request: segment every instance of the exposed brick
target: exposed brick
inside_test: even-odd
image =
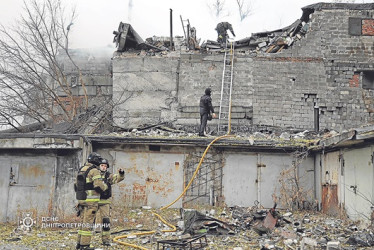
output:
[[[372,19],[365,19],[363,20],[362,21],[362,34],[365,35],[374,36],[374,20]]]
[[[353,75],[351,80],[349,82],[349,86],[352,87],[359,87],[359,83],[360,75],[357,73]]]

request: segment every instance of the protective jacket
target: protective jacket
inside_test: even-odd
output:
[[[209,114],[210,112],[214,113],[214,109],[212,105],[212,100],[211,96],[204,94],[200,99],[200,115],[203,115],[205,113]]]
[[[224,36],[228,35],[227,34],[227,30],[231,30],[230,31],[234,37],[235,35],[235,33],[234,32],[231,24],[227,22],[220,22],[222,23],[218,23],[216,29],[218,34]]]
[[[105,183],[100,170],[94,165],[90,163],[86,163],[79,171],[77,179],[77,182],[75,183],[76,191],[78,186],[78,190],[81,185],[80,182],[83,181],[85,182],[84,188],[85,196],[78,196],[78,191],[77,194],[77,200],[78,198],[80,204],[90,202],[99,202],[100,200],[100,194],[107,190],[109,186]],[[85,176],[85,180],[81,179]]]
[[[107,190],[102,193],[101,192],[99,204],[107,204],[111,203],[110,197],[111,199],[112,195],[112,185],[121,182],[123,179],[124,181],[124,174],[113,174],[107,171],[105,172],[101,172],[101,175],[105,183],[107,184],[108,188]]]

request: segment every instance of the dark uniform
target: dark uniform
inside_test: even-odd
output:
[[[91,153],[88,158],[88,162],[79,170],[78,176],[86,176],[84,188],[86,194],[84,199],[78,199],[78,205],[80,212],[81,221],[81,225],[78,231],[77,245],[77,249],[94,249],[90,244],[92,235],[95,217],[98,210],[100,198],[100,194],[108,189],[108,185],[105,183],[98,166],[101,160],[101,156],[95,153]],[[76,187],[79,186],[77,177]]]
[[[113,174],[108,171],[102,171],[100,168],[101,175],[104,181],[108,185],[108,189],[100,195],[99,208],[96,218],[96,223],[102,222],[102,230],[101,232],[103,245],[110,245],[110,215],[112,191],[112,185],[122,181],[124,178],[125,172],[120,168],[118,174]],[[106,164],[109,169],[109,164],[106,159],[102,159],[101,164]]]
[[[214,113],[214,109],[212,105],[211,93],[211,89],[209,88],[208,87],[205,91],[205,95],[203,95],[200,99],[200,123],[199,136],[204,136],[204,133],[206,128],[208,117],[208,116],[210,113],[210,112]]]
[[[226,41],[227,36],[228,38],[227,30],[231,30],[230,31],[235,38],[235,34],[234,32],[231,24],[227,22],[222,22],[217,24],[216,30],[218,34],[218,39],[216,40],[222,44],[224,44]]]

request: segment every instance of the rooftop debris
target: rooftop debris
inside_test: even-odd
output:
[[[255,33],[250,37],[239,40],[234,42],[234,46],[236,50],[250,50],[259,51],[267,53],[275,53],[279,52],[285,48],[290,47],[295,41],[300,40],[307,32],[309,28],[309,24],[299,19],[292,24],[284,28],[265,32]],[[206,51],[221,51],[221,45],[220,43],[208,40],[205,44],[200,47]]]
[[[235,49],[241,51],[247,51],[269,53],[276,53],[281,51],[286,48],[290,47],[295,41],[300,40],[309,31],[309,25],[308,23],[310,16],[318,6],[311,5],[304,8],[302,18],[298,19],[292,24],[284,28],[265,32],[254,33],[249,37],[234,42]],[[147,38],[145,44],[135,31],[130,24],[124,23],[121,22],[118,31],[113,32],[115,35],[114,42],[116,42],[118,48],[117,51],[120,52],[128,51],[133,49],[138,50],[150,50],[153,52],[167,51],[170,46],[170,38],[164,39],[163,41]],[[200,39],[197,39],[196,34],[196,28],[187,25],[188,30],[183,32],[185,33],[185,38],[182,43],[175,44],[175,49],[188,50],[199,50],[202,52],[221,52],[224,44],[215,41],[209,40],[199,45]],[[146,55],[155,55],[152,53],[146,53]]]
[[[113,42],[116,43],[117,51],[118,52],[122,52],[130,50],[142,50],[146,49],[150,50],[154,50],[158,52],[161,51],[166,51],[170,50],[166,47],[162,45],[161,46],[157,46],[153,45],[153,41],[148,39],[145,43],[143,39],[142,39],[131,25],[127,23],[120,22],[118,29],[118,31],[113,31],[114,36]]]
[[[140,37],[130,24],[126,23],[120,22],[118,29],[118,31],[112,31],[115,36],[113,42],[116,43],[117,50],[118,52],[122,52],[129,48],[137,48],[140,44],[144,43],[143,39]]]
[[[374,4],[360,4],[338,3],[317,3],[306,6],[302,8],[303,13],[302,16],[289,26],[271,31],[269,31],[254,33],[251,36],[234,42],[235,49],[241,51],[250,52],[277,53],[291,46],[297,41],[302,39],[309,30],[310,26],[309,21],[311,16],[316,10],[329,9],[351,9],[360,10],[373,9]],[[127,38],[132,41],[136,33],[132,28],[130,24],[125,24],[121,22],[118,32],[116,32],[115,42],[120,44],[117,51],[120,52],[126,51],[132,48],[135,49],[152,49],[158,51],[162,51],[170,45],[170,39],[169,37],[166,43],[154,45],[153,42],[148,42],[144,43],[137,41],[138,44],[143,46],[134,46],[133,44],[123,42]],[[217,41],[208,40],[199,46],[199,39],[196,38],[196,30],[194,27],[190,27],[188,32],[184,31],[185,35],[184,43],[184,47],[175,46],[176,51],[179,48],[183,50],[199,50],[202,52],[221,52],[223,45]],[[182,19],[182,26],[185,27]],[[120,35],[120,40],[117,36]],[[150,46],[156,46],[153,48]]]

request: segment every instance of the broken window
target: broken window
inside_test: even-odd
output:
[[[374,71],[363,71],[362,74],[362,88],[365,89],[374,89]]]
[[[77,84],[77,77],[75,76],[71,76],[71,80],[70,78],[71,82],[70,80],[71,87],[75,87]]]
[[[349,34],[355,36],[365,35],[366,36],[374,36],[374,19],[370,19],[354,18],[350,17],[349,20]]]
[[[363,34],[361,32],[361,18],[351,18],[350,16],[349,21],[349,34],[352,35],[359,35]]]

